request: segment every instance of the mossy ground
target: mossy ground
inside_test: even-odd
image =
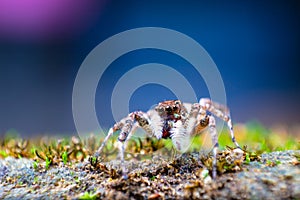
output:
[[[263,192],[256,194],[247,184],[261,182],[267,191],[275,194],[277,189],[282,195],[276,197],[300,198],[296,190],[300,190],[294,185],[300,183],[299,154],[300,141],[296,131],[293,135],[289,134],[289,130],[280,127],[276,129],[268,129],[257,123],[251,123],[245,125],[239,124],[235,126],[236,139],[243,148],[244,152],[237,151],[231,141],[229,134],[225,131],[220,134],[219,141],[221,146],[218,157],[218,176],[215,181],[211,180],[211,175],[212,156],[210,152],[211,142],[208,134],[204,133],[198,137],[194,138],[190,148],[190,152],[183,154],[175,153],[170,140],[157,140],[150,138],[134,138],[129,142],[125,157],[125,164],[128,171],[128,179],[123,179],[118,156],[118,151],[115,145],[116,136],[112,138],[108,143],[100,159],[95,160],[92,156],[101,143],[102,138],[92,135],[81,139],[75,136],[62,138],[46,137],[26,140],[14,135],[8,135],[1,139],[0,154],[2,165],[0,177],[2,181],[1,198],[18,197],[22,198],[45,197],[49,195],[59,198],[70,198],[89,199],[108,198],[121,199],[125,198],[138,199],[147,199],[218,198],[239,198],[274,197]],[[25,171],[14,172],[15,164]],[[257,184],[258,188],[263,186]]]

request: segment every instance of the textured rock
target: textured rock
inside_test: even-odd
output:
[[[206,168],[199,161],[199,154],[194,153],[183,155],[175,161],[167,161],[159,156],[155,156],[151,159],[140,161],[133,160],[125,162],[129,175],[127,180],[122,179],[120,168],[120,162],[116,160],[93,167],[87,160],[82,163],[65,165],[62,163],[58,166],[52,166],[47,170],[40,166],[38,170],[33,168],[33,161],[24,158],[18,159],[8,157],[4,159],[0,159],[0,199],[34,199],[41,198],[45,199],[68,198],[78,198],[83,196],[87,192],[91,195],[100,198],[105,198],[122,199],[126,198],[133,199],[181,199],[185,198],[204,199],[211,199],[215,198],[222,199],[300,199],[300,169],[299,160],[300,150],[292,151],[274,152],[261,155],[261,160],[242,165],[242,171],[231,173],[225,173],[217,177],[216,181],[206,181]]]

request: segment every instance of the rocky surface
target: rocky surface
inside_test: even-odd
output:
[[[62,162],[58,165],[50,166],[48,170],[40,163],[38,167],[32,160],[22,158],[18,159],[10,157],[4,159],[0,159],[0,199],[82,199],[86,198],[95,199],[207,199],[300,199],[300,167],[299,160],[300,150],[295,151],[290,151],[274,152],[266,154],[262,154],[259,161],[243,162],[242,167],[237,167],[236,172],[227,172],[220,174],[213,182],[205,166],[199,160],[201,155],[195,153],[183,155],[171,161],[155,156],[151,159],[140,161],[131,160],[126,162],[126,167],[128,171],[128,179],[123,179],[120,169],[120,162],[114,161],[92,165],[87,159],[82,163],[64,165]]]

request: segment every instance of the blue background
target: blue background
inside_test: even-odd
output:
[[[101,9],[93,9],[94,14],[89,20],[89,25],[73,33],[58,35],[41,40],[11,37],[0,37],[0,134],[4,134],[8,130],[13,128],[23,134],[75,133],[75,129],[72,113],[72,90],[77,71],[85,58],[92,49],[110,36],[129,29],[149,26],[170,28],[183,33],[191,37],[203,46],[215,62],[222,76],[225,86],[228,104],[231,109],[234,122],[246,122],[250,120],[257,120],[267,125],[282,123],[283,124],[294,125],[299,123],[300,99],[299,71],[300,63],[300,4],[296,1],[174,1],[107,1]],[[174,54],[158,50],[140,50],[123,55],[109,67],[100,81],[96,98],[97,113],[101,121],[101,126],[108,127],[114,123],[110,109],[110,96],[114,85],[120,76],[131,68],[144,63],[155,62],[169,65],[182,72],[196,89],[198,98],[208,96],[208,91],[201,77],[196,75],[191,66]],[[138,109],[145,110],[160,100],[176,98],[167,88],[158,85],[147,85],[138,89],[131,98],[130,105],[130,111]]]

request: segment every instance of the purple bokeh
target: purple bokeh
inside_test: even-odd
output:
[[[71,35],[76,35],[86,28],[100,12],[106,1],[64,0],[0,0],[0,38],[3,38],[11,40],[18,40],[35,41],[57,39],[62,39]]]

